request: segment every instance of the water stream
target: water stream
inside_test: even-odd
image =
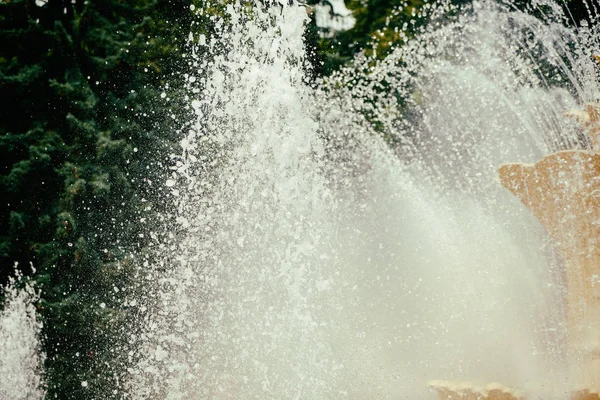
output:
[[[169,289],[162,291],[162,307],[130,390],[141,399],[153,394],[159,398],[354,399],[434,398],[425,388],[430,379],[468,380],[479,383],[498,382],[527,391],[530,398],[560,398],[573,388],[566,368],[564,290],[561,263],[539,223],[497,180],[497,166],[508,161],[532,162],[555,150],[586,147],[580,131],[563,113],[598,98],[599,88],[592,53],[599,50],[597,28],[568,29],[548,18],[543,22],[508,5],[479,0],[459,14],[444,2],[427,9],[431,22],[413,39],[378,64],[365,57],[312,89],[304,81],[302,33],[307,14],[302,7],[247,11],[232,5],[218,41],[199,37],[189,77],[190,105],[197,116],[183,137],[177,163],[166,183],[178,203],[177,219],[180,228],[168,255],[172,268],[163,278]]]
[[[525,391],[530,399],[566,398],[573,385],[566,368],[564,278],[551,242],[533,215],[497,181],[497,167],[506,161],[532,162],[554,151],[588,146],[580,130],[563,112],[600,99],[600,88],[592,54],[600,53],[599,27],[563,28],[558,4],[538,2],[546,18],[535,18],[508,4],[482,0],[460,10],[445,1],[424,8],[430,23],[379,63],[365,56],[313,87],[306,82],[303,31],[308,20],[305,8],[296,6],[261,8],[231,4],[213,39],[191,32],[190,69],[186,76],[191,120],[183,122],[182,136],[165,183],[175,207],[153,271],[154,300],[136,335],[135,366],[129,369],[129,399],[434,399],[426,384],[435,378],[480,383],[499,382]]]
[[[15,278],[11,278],[6,286],[1,288],[6,300],[0,315],[0,398],[8,400],[42,400],[45,395],[44,382],[42,370],[45,358],[40,345],[40,336],[42,325],[36,313],[35,302],[39,299],[39,294],[30,283],[22,282],[22,276],[17,273]]]

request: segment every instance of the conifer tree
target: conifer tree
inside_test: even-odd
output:
[[[153,200],[161,196],[161,175],[169,162],[166,148],[171,147],[176,129],[172,109],[178,109],[176,88],[171,89],[171,106],[160,100],[160,95],[168,80],[179,81],[176,77],[189,23],[189,3],[177,1],[167,3],[156,1],[16,1],[0,3],[0,159],[1,166],[0,189],[4,206],[0,215],[0,280],[6,280],[16,261],[26,274],[32,274],[29,262],[38,270],[35,276],[43,293],[39,308],[44,321],[44,345],[47,356],[48,398],[74,399],[87,398],[120,398],[121,375],[129,362],[130,337],[125,331],[137,309],[130,301],[136,275],[141,274],[152,223],[162,203]]]

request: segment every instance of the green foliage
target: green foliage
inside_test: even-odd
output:
[[[44,347],[48,356],[46,366],[49,399],[121,399],[121,376],[131,359],[127,332],[138,310],[126,302],[129,295],[142,289],[143,262],[152,245],[151,236],[158,215],[170,206],[162,190],[163,176],[172,162],[168,157],[184,124],[185,101],[184,81],[178,77],[189,70],[191,60],[185,57],[189,28],[210,37],[215,29],[211,15],[223,15],[228,1],[193,1],[197,10],[204,7],[203,18],[192,15],[189,1],[131,0],[50,0],[40,7],[32,0],[0,1],[0,220],[0,284],[5,283],[17,261],[24,274],[31,274],[30,262],[38,269],[35,277],[43,295],[38,307],[44,320]],[[353,29],[326,37],[313,25],[307,30],[306,39],[313,66],[312,79],[331,73],[363,50],[375,59],[381,58],[412,35],[422,21],[418,15],[426,4],[425,0],[347,0],[357,22]],[[169,101],[161,99],[162,90],[168,92]]]
[[[423,6],[428,3],[424,0],[347,0],[346,5],[352,12],[356,20],[355,26],[351,30],[335,33],[332,37],[324,36],[318,42],[319,52],[322,56],[322,74],[327,75],[350,61],[358,52],[363,51],[369,56],[382,59],[396,46],[400,46],[414,33],[416,28],[423,22],[419,15]]]
[[[415,34],[418,28],[427,23],[427,18],[424,12],[430,7],[434,7],[435,0],[345,0],[346,7],[351,10],[356,21],[355,27],[347,31],[337,32],[321,32],[321,37],[318,37],[318,31],[313,25],[309,30],[309,42],[315,43],[316,55],[313,64],[320,75],[329,75],[334,71],[351,61],[359,52],[364,51],[367,56],[376,59],[382,59],[390,53],[394,47],[401,46]],[[564,23],[578,25],[583,21],[589,24],[594,24],[589,7],[585,0],[568,0],[563,2],[558,2],[567,17]],[[501,3],[510,3],[512,7],[521,9],[544,20],[553,17],[550,8],[527,0],[497,0]],[[459,7],[465,4],[470,4],[473,0],[448,0],[454,5]]]

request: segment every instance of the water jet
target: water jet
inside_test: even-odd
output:
[[[205,66],[207,74],[190,85],[191,108],[196,116],[182,131],[181,151],[167,181],[177,205],[178,236],[164,248],[172,268],[159,279],[170,288],[159,293],[160,310],[150,317],[152,327],[130,385],[135,398],[299,398],[322,399],[351,398],[432,398],[425,388],[428,380],[438,377],[449,380],[432,382],[442,397],[512,399],[568,392],[571,382],[558,382],[576,347],[589,341],[568,322],[582,314],[563,301],[562,291],[571,292],[569,276],[562,281],[562,263],[555,255],[548,236],[522,203],[531,208],[542,223],[556,210],[551,195],[535,194],[549,209],[529,206],[534,197],[519,201],[498,184],[497,167],[510,159],[531,163],[531,167],[506,166],[506,185],[518,196],[539,159],[552,166],[547,179],[591,177],[593,169],[580,156],[596,158],[591,151],[575,150],[579,138],[563,111],[594,99],[595,91],[580,83],[591,76],[589,68],[564,49],[572,46],[579,52],[578,36],[560,24],[548,26],[537,19],[490,1],[479,1],[450,23],[443,18],[455,11],[449,1],[432,10],[435,29],[425,29],[381,62],[361,58],[314,89],[304,83],[301,67],[304,59],[301,35],[307,15],[289,6],[276,15],[256,9],[251,19],[238,7],[228,7],[233,24],[224,28],[220,40],[205,41],[193,56],[192,67]],[[499,384],[451,384],[466,377]],[[593,295],[567,298],[595,306]],[[548,81],[561,79],[577,88],[571,91]],[[213,51],[210,62],[194,56]],[[579,262],[588,263],[586,256],[572,251]],[[584,190],[587,186],[579,183],[567,190]],[[558,199],[568,204],[568,191]],[[582,246],[590,243],[566,236]],[[578,226],[567,218],[564,227]],[[577,210],[586,202],[567,206]]]
[[[600,391],[600,250],[598,246],[600,238],[600,158],[597,137],[600,127],[597,104],[587,104],[585,111],[566,113],[579,121],[589,138],[592,150],[565,150],[546,156],[534,164],[513,163],[501,165],[498,171],[500,183],[514,194],[539,220],[553,239],[562,259],[567,283],[566,295],[568,330],[567,340],[570,353],[569,367],[577,389],[571,397],[575,399],[597,399]],[[493,399],[498,398],[519,399],[523,396],[509,389],[492,386],[478,389],[467,383],[459,384],[441,381],[432,381],[429,386],[434,388],[442,399],[458,398]]]
[[[594,151],[577,150],[563,151],[546,156],[533,165],[519,164],[506,164],[499,167],[500,182],[523,202],[540,221],[554,240],[563,262],[567,284],[567,319],[569,327],[568,342],[572,359],[570,363],[578,386],[596,394],[600,389],[600,298],[600,288],[598,280],[600,273],[600,232],[599,228],[600,214],[600,156],[597,145],[597,135],[600,130],[597,105],[588,105],[582,117]]]

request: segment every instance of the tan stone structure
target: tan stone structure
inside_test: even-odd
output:
[[[477,387],[469,383],[455,383],[447,381],[431,381],[428,386],[435,390],[441,400],[524,400],[523,394],[515,390],[496,383],[489,384],[484,387]]]
[[[600,154],[588,151],[574,150],[560,152],[549,155],[533,165],[517,164],[504,164],[499,171],[501,183],[520,199],[540,221],[554,240],[557,249],[564,265],[567,288],[566,302],[568,329],[568,342],[571,358],[572,374],[577,386],[594,391],[600,390]]]
[[[575,111],[565,114],[579,121],[589,139],[591,150],[569,150],[550,154],[534,164],[515,163],[502,165],[499,170],[500,182],[526,205],[543,225],[553,240],[564,266],[567,289],[565,302],[567,310],[569,360],[572,380],[575,384],[572,400],[600,400],[600,300],[600,108],[598,104],[588,104],[583,111]],[[502,387],[477,389],[468,384],[457,384],[440,380],[429,383],[437,392],[441,400],[457,399],[480,400],[490,400],[494,399],[515,400],[524,398],[519,392]]]

